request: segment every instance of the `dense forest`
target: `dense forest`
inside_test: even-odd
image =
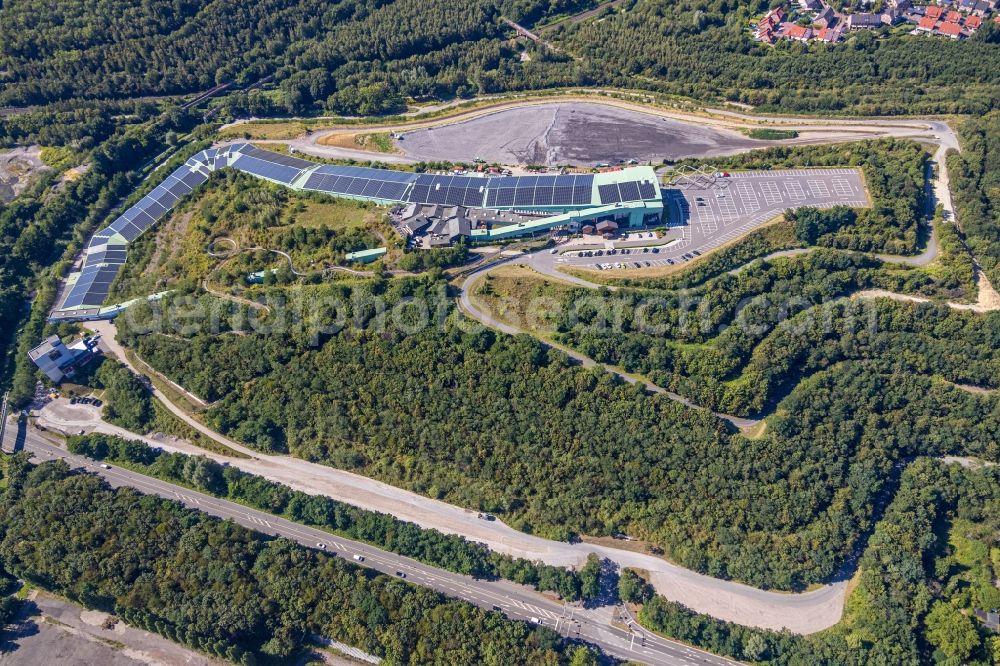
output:
[[[651,300],[648,290],[622,291],[599,298],[581,289],[568,293],[558,313],[558,339],[595,359],[648,375],[658,385],[674,390],[703,405],[730,413],[749,414],[764,412],[802,377],[843,360],[864,360],[876,370],[939,373],[954,382],[990,388],[1000,386],[996,363],[997,315],[977,316],[930,304],[917,308],[880,301],[837,300],[862,289],[879,288],[900,291],[917,290],[928,277],[915,271],[886,269],[878,260],[817,249],[809,254],[756,263],[735,274],[727,273],[689,292],[660,292]],[[954,337],[940,334],[944,327],[962,332]]]
[[[625,532],[651,541],[685,566],[767,587],[796,588],[832,575],[856,546],[875,515],[881,493],[891,491],[893,466],[907,456],[964,452],[997,459],[997,398],[968,392],[946,382],[1000,386],[994,320],[941,308],[878,301],[865,312],[875,316],[874,330],[844,302],[829,310],[832,327],[801,325],[794,319],[742,336],[738,325],[725,328],[729,347],[717,352],[707,345],[689,345],[676,355],[703,374],[678,388],[698,398],[713,398],[701,389],[710,373],[727,375],[734,363],[745,366],[743,379],[724,389],[725,400],[750,408],[779,403],[762,436],[733,435],[715,416],[617,382],[602,371],[573,368],[565,357],[529,339],[473,330],[455,316],[442,284],[429,277],[310,288],[318,302],[346,308],[346,320],[310,322],[316,329],[260,330],[231,306],[205,297],[180,300],[185,325],[175,330],[155,305],[139,305],[123,319],[120,337],[154,367],[215,404],[205,415],[212,426],[264,451],[284,452],[354,470],[463,506],[499,513],[516,528],[563,539],[579,534]],[[835,296],[878,275],[877,261],[818,250],[811,255],[758,266],[720,280],[718,322],[732,321],[735,305],[748,294],[814,293]],[[657,349],[634,356],[644,362],[661,362],[675,333],[655,338]],[[418,326],[399,303],[427,303],[431,326]],[[637,336],[626,329],[625,335],[595,335],[595,345],[636,345]],[[620,292],[607,298],[631,299],[632,293]]]
[[[62,462],[32,466],[19,457],[5,459],[0,507],[0,561],[6,570],[32,583],[79,601],[83,605],[114,613],[127,622],[240,664],[290,659],[304,649],[311,633],[350,644],[393,663],[447,664],[522,663],[567,664],[580,648],[567,648],[552,631],[508,620],[498,613],[486,611],[282,539],[272,538],[186,508],[178,503],[124,489],[112,489],[97,477],[70,472]]]
[[[829,630],[807,637],[762,631],[720,622],[653,595],[652,591],[634,574],[623,575],[619,581],[622,598],[642,605],[640,620],[646,626],[661,633],[734,658],[775,665],[867,666],[871,664],[963,664],[985,666],[1000,661],[1000,638],[980,625],[972,616],[972,610],[996,607],[998,594],[992,578],[997,567],[998,507],[1000,503],[1000,474],[994,467],[973,471],[924,459],[911,464],[902,475],[897,493],[877,524],[859,561],[860,573],[848,600],[842,622]]]
[[[99,434],[71,437],[67,443],[70,451],[97,460],[108,460],[148,475],[228,499],[299,522],[315,526],[452,571],[481,578],[504,578],[542,590],[555,592],[568,601],[579,600],[586,590],[581,584],[581,574],[562,568],[503,555],[456,535],[447,535],[433,529],[425,529],[387,514],[366,510],[320,495],[310,495],[259,476],[249,474],[230,466],[224,466],[208,458],[154,450],[143,443]]]
[[[994,112],[980,118],[967,119],[958,128],[963,147],[962,153],[951,153],[948,161],[950,178],[955,200],[957,220],[967,242],[994,286],[1000,285],[1000,113]]]
[[[243,86],[273,75],[277,94],[236,94],[226,103],[231,113],[259,115],[324,112],[353,115],[395,114],[404,108],[404,98],[450,98],[511,91],[584,85],[638,88],[702,99],[729,99],[771,110],[879,114],[987,112],[1000,98],[1000,48],[987,28],[979,38],[959,41],[920,39],[862,31],[840,45],[783,43],[771,48],[753,40],[749,24],[769,6],[763,1],[714,0],[696,3],[628,0],[590,20],[563,23],[546,34],[559,51],[529,45],[530,57],[523,61],[502,16],[532,25],[590,7],[595,3],[581,0],[347,0],[333,4],[315,0],[264,0],[236,5],[210,0],[185,0],[162,6],[130,0],[72,1],[42,8],[27,0],[12,0],[0,7],[0,107],[177,95],[206,90],[223,81]]]

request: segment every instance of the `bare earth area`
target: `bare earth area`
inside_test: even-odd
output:
[[[29,185],[33,175],[42,171],[50,169],[41,161],[41,146],[28,146],[0,152],[0,202],[7,202],[22,193]]]
[[[51,666],[78,666],[83,664],[107,666],[139,666],[145,664],[151,666],[214,666],[226,663],[208,657],[152,633],[126,625],[106,613],[87,610],[71,602],[44,592],[32,591],[24,605],[26,611],[3,636],[10,650],[0,656],[0,665]]]
[[[635,159],[644,162],[698,156],[724,155],[776,143],[750,139],[737,131],[671,119],[604,104],[584,102],[565,102],[501,110],[460,123],[412,131],[397,145],[410,157],[425,160],[471,160],[477,157],[493,162],[512,164],[577,164]]]

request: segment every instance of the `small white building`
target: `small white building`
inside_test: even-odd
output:
[[[70,347],[65,346],[57,335],[52,335],[36,347],[29,351],[29,357],[35,364],[51,381],[58,383],[67,377],[71,377],[79,367],[83,366],[93,358],[92,348],[86,340],[75,343]]]

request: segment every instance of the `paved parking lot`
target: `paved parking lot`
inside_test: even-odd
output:
[[[805,169],[732,173],[729,177],[687,179],[663,190],[665,211],[669,216],[669,233],[659,243],[658,251],[631,248],[625,256],[617,243],[610,243],[601,256],[583,256],[579,253],[564,254],[552,259],[555,263],[583,266],[620,263],[632,268],[637,261],[645,268],[688,260],[740,237],[767,222],[786,210],[807,206],[823,208],[839,205],[866,207],[870,205],[864,186],[863,176],[858,169],[833,169]],[[611,247],[616,250],[612,256],[606,252]]]

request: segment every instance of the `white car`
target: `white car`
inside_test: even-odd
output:
[[[361,555],[355,555],[354,554],[353,559],[360,562],[364,562],[365,561],[365,557]]]
[[[112,468],[111,465],[107,464],[103,464],[100,466],[104,469],[109,470]]]

